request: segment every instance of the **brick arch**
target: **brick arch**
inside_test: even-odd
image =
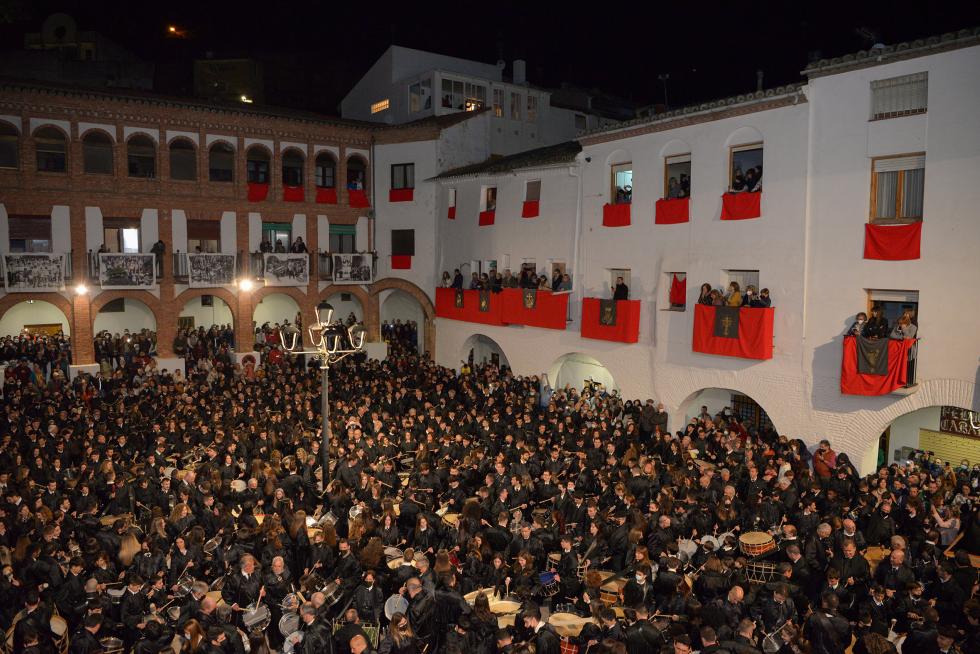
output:
[[[223,138],[218,138],[213,141],[205,146],[205,150],[210,153],[211,149],[216,145],[221,144],[228,146],[233,152],[237,153],[238,151],[237,145],[227,138],[221,137]]]
[[[184,134],[177,134],[165,142],[167,148],[169,149],[174,142],[182,140],[185,141],[191,145],[195,151],[200,149],[200,145],[188,136]]]
[[[43,129],[48,128],[52,128],[56,130],[62,134],[67,142],[71,142],[71,135],[64,130],[64,128],[56,124],[50,123],[43,123],[38,125],[35,129],[31,130],[30,135],[32,138],[36,138],[36,134]]]
[[[153,314],[158,326],[162,323],[160,316],[162,308],[161,300],[149,292],[141,290],[108,290],[100,293],[92,299],[91,306],[91,313],[94,325],[94,318],[108,302],[121,298],[131,299],[139,301],[148,307]]]
[[[385,278],[372,283],[369,288],[369,293],[374,296],[385,290],[401,290],[416,299],[422,307],[427,319],[431,320],[435,318],[435,312],[433,303],[427,294],[419,287],[413,283],[403,279],[395,278]]]
[[[232,328],[234,329],[240,319],[238,315],[239,311],[239,298],[226,289],[222,288],[208,288],[206,289],[190,289],[186,290],[174,298],[174,304],[177,309],[177,317],[183,309],[187,302],[197,297],[208,295],[219,297],[227,304],[232,314],[233,323]]]
[[[114,135],[109,132],[101,127],[89,127],[84,131],[79,134],[78,139],[79,142],[83,142],[86,137],[90,134],[96,132],[100,132],[106,135],[110,140],[113,144],[117,144],[117,140]]]
[[[136,137],[141,136],[148,138],[154,145],[154,149],[159,149],[160,145],[150,132],[140,129],[136,129],[125,138],[123,142],[124,144],[128,145],[131,140]]]
[[[67,320],[70,327],[73,327],[73,308],[71,302],[61,294],[50,292],[48,293],[33,293],[29,294],[13,293],[9,293],[0,300],[0,319],[13,307],[23,302],[30,300],[47,302],[53,305],[60,310]]]
[[[271,164],[274,158],[274,153],[269,147],[264,144],[260,143],[253,143],[247,147],[244,152],[246,159],[248,158],[250,152],[254,150],[260,150],[266,153],[268,160]]]
[[[374,342],[380,340],[380,309],[377,296],[370,294],[363,286],[354,284],[344,285],[331,284],[318,293],[317,302],[324,301],[333,295],[340,293],[350,293],[357,298],[362,307],[364,327],[367,333],[366,340]]]
[[[339,156],[331,150],[324,147],[315,149],[313,153],[310,158],[314,161],[322,155],[327,155],[335,165],[339,164]]]
[[[11,126],[17,133],[19,138],[24,136],[23,129],[22,125],[6,119],[4,118],[0,118],[0,123],[6,124]]]
[[[856,433],[864,434],[869,442],[873,441],[876,446],[879,437],[891,423],[898,418],[918,410],[935,406],[954,406],[980,412],[980,399],[976,383],[964,380],[948,379],[933,379],[918,383],[916,392],[880,410],[855,416],[851,427]]]
[[[307,159],[307,155],[300,149],[294,146],[289,146],[281,150],[280,157],[284,157],[287,153],[294,153],[300,157],[305,163]]]

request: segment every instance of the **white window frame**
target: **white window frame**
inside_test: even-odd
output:
[[[870,201],[870,222],[877,224],[905,224],[923,221],[923,216],[901,216],[905,208],[904,196],[906,171],[913,170],[922,170],[922,194],[924,198],[924,183],[926,158],[924,153],[906,154],[872,158]],[[879,215],[878,191],[879,174],[897,172],[894,216],[883,217]]]
[[[541,179],[536,179],[534,180],[529,180],[525,182],[525,186],[524,201],[540,201],[541,187]],[[536,189],[535,197],[531,197],[532,193],[531,194],[532,189]]]

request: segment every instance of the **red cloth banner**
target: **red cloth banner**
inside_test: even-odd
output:
[[[686,305],[686,275],[684,279],[680,279],[677,274],[673,274],[669,295],[669,301],[671,305]]]
[[[899,340],[890,339],[888,345],[888,373],[883,375],[860,374],[858,369],[857,339],[853,336],[846,336],[844,340],[843,347],[840,388],[842,394],[873,396],[886,395],[907,384],[908,352],[915,343],[915,339]]]
[[[505,288],[500,293],[503,304],[503,321],[508,324],[516,324],[551,329],[564,330],[567,326],[567,309],[569,292],[554,293],[546,290],[539,290],[536,294],[536,300],[534,308],[529,309],[524,306],[524,289]]]
[[[488,311],[479,311],[480,291],[474,290],[463,290],[464,301],[462,308],[457,308],[455,302],[456,290],[452,288],[436,288],[436,313],[438,317],[462,321],[502,326],[506,324],[503,320],[502,315],[503,302],[500,297],[500,293],[489,293],[490,304]]]
[[[523,201],[522,212],[521,216],[524,218],[531,218],[539,216],[539,201],[529,201]]]
[[[726,193],[722,196],[723,201],[721,215],[721,220],[737,220],[757,218],[761,216],[761,191],[756,192]]]
[[[365,190],[348,190],[349,202],[349,206],[353,208],[367,208],[371,206]]]
[[[495,211],[481,211],[479,214],[479,226],[490,226],[494,224],[495,220]]]
[[[412,255],[392,255],[391,260],[391,269],[411,269]]]
[[[678,198],[674,199],[663,199],[657,200],[655,208],[655,224],[677,224],[689,222],[689,198]]]
[[[606,227],[616,227],[629,226],[631,223],[631,203],[622,203],[620,204],[605,204],[603,207],[603,219],[602,224]]]
[[[337,204],[337,192],[336,188],[317,187],[316,192],[316,203],[327,204]]]
[[[582,338],[630,343],[637,343],[639,335],[641,304],[640,300],[621,300],[616,302],[616,325],[603,325],[600,321],[600,300],[596,298],[584,298],[582,306],[581,333]]]
[[[249,182],[247,186],[247,198],[249,202],[258,202],[265,201],[267,198],[269,190],[269,184],[265,183],[253,183]]]
[[[695,352],[752,359],[771,359],[773,355],[773,334],[774,308],[757,308],[743,307],[739,309],[736,338],[727,338],[715,335],[715,315],[717,307],[699,304],[695,305],[695,313],[692,348]]]
[[[450,220],[455,220],[456,218],[456,207],[451,205],[448,209],[447,213],[449,221]]]
[[[287,202],[303,202],[305,199],[305,194],[303,186],[283,186],[283,200]]]
[[[899,261],[920,259],[921,221],[910,224],[900,225],[880,225],[866,224],[864,258],[869,259]]]
[[[389,202],[408,202],[413,201],[414,195],[414,188],[406,188],[402,189],[390,189],[389,194]]]

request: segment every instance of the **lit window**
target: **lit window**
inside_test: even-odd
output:
[[[632,193],[633,188],[632,183],[632,163],[624,163],[611,166],[611,204],[627,204],[631,203]]]
[[[871,119],[876,120],[923,113],[927,111],[928,79],[928,73],[924,72],[871,82]]]
[[[493,89],[493,112],[495,117],[503,117],[504,113],[505,94],[503,89]]]
[[[664,198],[669,199],[685,198],[690,196],[691,170],[691,154],[686,154],[669,156],[665,158],[665,177]]]
[[[389,99],[385,99],[371,105],[370,110],[372,114],[375,114],[389,109],[390,104]]]
[[[730,182],[729,191],[734,192],[757,192],[762,190],[763,156],[763,147],[761,143],[753,144],[732,147],[730,157],[731,166],[730,171]]]
[[[511,93],[511,112],[510,110],[512,120],[520,120],[521,116],[521,109],[522,99],[520,93]]]
[[[529,94],[527,98],[527,114],[526,116],[527,122],[532,122],[536,121],[537,115],[537,110],[538,98],[535,96]]]

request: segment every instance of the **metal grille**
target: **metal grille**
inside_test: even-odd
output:
[[[875,81],[871,82],[871,119],[876,120],[923,113],[927,110],[928,80],[928,73],[924,72],[915,74]]]

